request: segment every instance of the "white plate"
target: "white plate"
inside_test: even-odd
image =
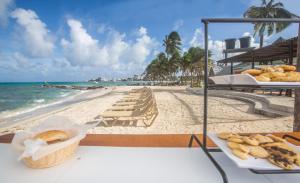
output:
[[[231,153],[231,149],[227,146],[227,141],[221,139],[217,137],[217,134],[210,134],[208,135],[219,148],[239,167],[242,168],[247,168],[261,170],[283,170],[267,161],[269,160],[259,158],[255,158],[251,156],[246,160],[242,160]],[[300,151],[300,147],[292,144],[289,144],[299,151]],[[300,170],[300,167],[295,166],[294,170]]]
[[[236,74],[234,75],[215,76],[209,78],[214,81],[215,84],[226,85],[226,84],[231,85],[270,85],[276,85],[280,86],[280,85],[284,86],[288,85],[293,86],[299,86],[300,84],[300,82],[260,82],[255,79],[256,78],[248,74]]]

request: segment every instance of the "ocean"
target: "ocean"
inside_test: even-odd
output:
[[[31,111],[49,105],[63,101],[63,100],[81,93],[85,91],[72,89],[52,88],[42,87],[42,85],[46,83],[42,82],[30,82],[22,83],[14,82],[12,83],[0,83],[0,118],[8,117],[12,114]],[[128,85],[128,82],[102,82],[98,83],[86,82],[50,82],[46,84],[54,85],[77,86],[81,86],[85,87],[90,86],[113,86]]]

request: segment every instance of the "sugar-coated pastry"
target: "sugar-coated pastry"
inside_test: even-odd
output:
[[[270,75],[271,78],[280,77],[286,77],[286,74],[281,72],[271,72]]]
[[[267,67],[262,68],[262,72],[267,72],[265,73],[271,72],[275,72],[275,69],[272,67],[269,66]]]
[[[285,72],[295,71],[296,69],[296,67],[292,65],[282,65],[281,68],[283,68]]]
[[[281,66],[275,66],[273,67],[275,72],[282,72],[283,74],[284,70]]]
[[[256,76],[255,78],[257,81],[264,82],[269,82],[272,80],[269,78],[264,76],[258,75],[260,76]]]
[[[262,70],[254,69],[250,69],[243,71],[242,74],[249,74],[253,76],[257,76],[261,74],[262,72]]]
[[[271,73],[263,73],[258,76],[263,76],[269,78],[271,78]]]

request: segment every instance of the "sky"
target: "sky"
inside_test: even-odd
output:
[[[107,79],[131,77],[135,74],[142,74],[145,68],[158,53],[164,50],[162,43],[163,38],[172,31],[178,31],[182,40],[182,52],[186,51],[190,46],[198,46],[203,47],[203,26],[201,22],[201,18],[237,18],[242,16],[246,9],[252,5],[260,5],[261,0],[88,0],[4,0],[0,0],[0,82],[67,81],[85,81],[92,78],[101,77]],[[214,61],[223,58],[224,39],[240,37],[253,34],[253,26],[249,24],[211,24],[209,28],[209,48],[212,52]],[[297,35],[297,25],[292,25],[287,29],[280,33],[265,38],[265,43],[269,44],[280,36],[284,38],[289,38]],[[299,0],[281,0],[287,9],[293,13],[300,15],[300,5]],[[253,46],[258,46],[258,37],[251,40]]]

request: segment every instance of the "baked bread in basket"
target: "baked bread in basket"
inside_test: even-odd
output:
[[[30,168],[45,168],[50,167],[61,164],[72,157],[78,147],[80,140],[84,138],[88,129],[94,126],[89,125],[81,125],[75,124],[69,121],[65,118],[57,118],[47,120],[38,126],[33,128],[16,134],[12,142],[13,147],[21,152],[21,156],[18,158],[21,160]]]

